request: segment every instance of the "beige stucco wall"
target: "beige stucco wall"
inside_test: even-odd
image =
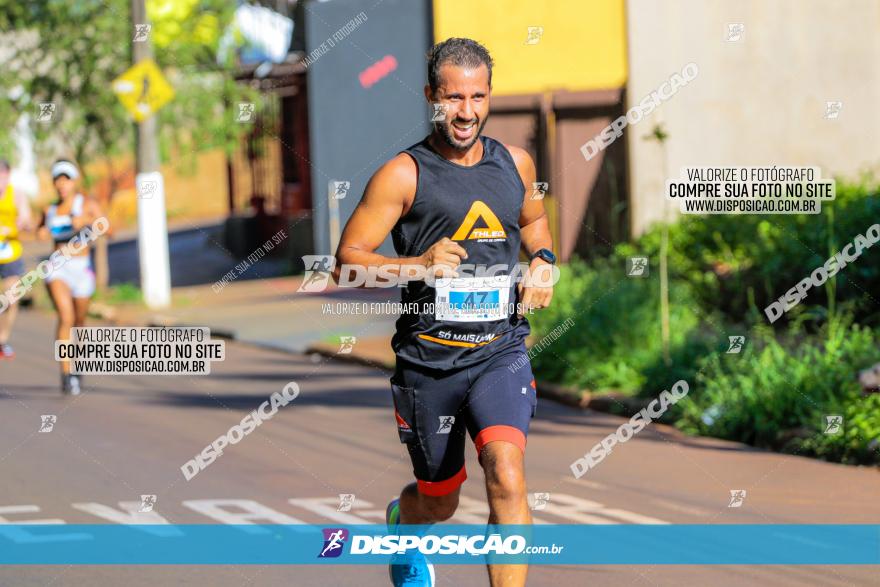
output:
[[[628,144],[632,229],[636,234],[663,216],[662,190],[667,175],[677,178],[681,166],[716,165],[817,165],[827,175],[854,177],[867,167],[880,168],[880,2],[869,0],[666,0],[627,0],[627,29],[629,76],[627,87],[627,106],[637,103],[691,60],[699,66],[698,76],[645,119],[628,129]],[[642,139],[660,121],[669,134],[666,163],[657,142]],[[729,22],[744,24],[743,38],[736,43],[727,40]],[[826,100],[843,102],[838,119],[825,119]]]

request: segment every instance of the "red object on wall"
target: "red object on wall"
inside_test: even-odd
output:
[[[361,84],[364,88],[369,88],[380,80],[385,77],[397,68],[398,63],[395,57],[391,55],[387,55],[360,73],[358,77]]]

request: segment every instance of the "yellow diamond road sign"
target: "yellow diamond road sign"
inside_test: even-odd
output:
[[[112,89],[118,96],[123,105],[137,122],[147,119],[173,98],[175,92],[163,75],[156,63],[151,59],[146,59],[137,63],[112,82]]]

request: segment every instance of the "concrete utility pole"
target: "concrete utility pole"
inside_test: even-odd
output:
[[[136,181],[138,201],[138,240],[141,286],[144,301],[149,308],[157,309],[169,306],[171,301],[169,260],[164,185],[160,169],[160,162],[157,138],[157,120],[154,114],[137,124]],[[148,24],[144,0],[131,0],[133,64],[152,57],[152,46],[149,33],[142,40],[135,33],[139,25]],[[147,92],[148,88],[144,86],[143,91]]]

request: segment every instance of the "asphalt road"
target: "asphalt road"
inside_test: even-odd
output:
[[[73,399],[60,396],[57,367],[52,358],[52,317],[31,310],[21,313],[14,340],[18,358],[0,362],[0,521],[49,520],[66,523],[114,523],[167,520],[172,523],[381,523],[386,502],[410,479],[411,468],[394,426],[387,380],[389,372],[227,342],[227,360],[213,365],[210,377],[92,376],[86,380],[86,393]],[[565,407],[541,399],[530,435],[526,461],[530,492],[550,492],[550,502],[533,516],[538,523],[626,524],[635,523],[880,523],[880,476],[876,469],[848,467],[759,451],[730,442],[684,438],[668,428],[652,426],[618,448],[587,476],[575,481],[568,465],[621,423],[621,418]],[[105,586],[206,585],[387,586],[387,568],[376,566],[227,566],[64,566],[0,568],[0,585]],[[643,566],[532,566],[528,585],[880,585],[876,566]],[[179,467],[291,380],[300,384],[300,396],[187,483]],[[480,469],[470,447],[461,509],[451,523],[481,523],[487,513]],[[438,585],[489,585],[483,567],[437,566]],[[158,496],[153,514],[135,514],[144,493]],[[336,511],[341,493],[356,495],[351,512]],[[51,433],[39,433],[42,414],[57,416]],[[747,491],[741,507],[729,507],[731,489]]]

